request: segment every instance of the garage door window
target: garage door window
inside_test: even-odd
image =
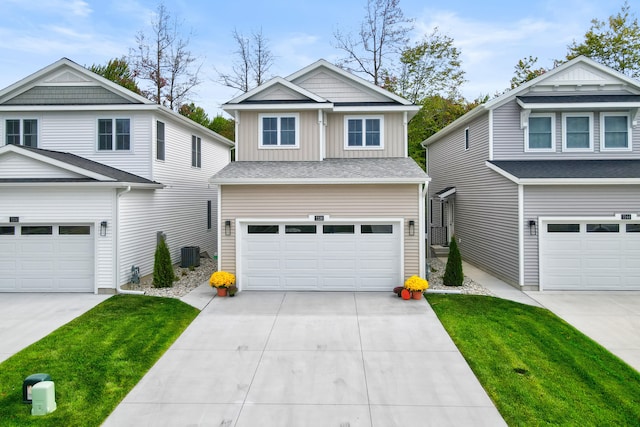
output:
[[[288,234],[316,234],[317,230],[317,229],[316,225],[286,225],[285,228],[285,233]]]
[[[627,233],[636,232],[640,232],[640,224],[626,224],[626,231]]]
[[[21,229],[21,234],[24,235],[52,235],[53,227],[51,226],[22,226]]]
[[[619,224],[587,224],[586,229],[587,233],[619,233]]]
[[[354,225],[324,225],[323,228],[323,233],[326,234],[353,234],[355,233],[355,229]]]
[[[279,232],[279,226],[277,225],[249,225],[248,228],[248,234],[278,234]]]
[[[361,225],[361,234],[393,234],[393,225],[381,224],[383,225]]]
[[[59,235],[90,235],[90,226],[59,226]]]
[[[580,232],[580,224],[547,224],[547,232],[552,233],[576,233]]]
[[[4,226],[0,227],[0,235],[15,235],[15,228],[12,226]]]

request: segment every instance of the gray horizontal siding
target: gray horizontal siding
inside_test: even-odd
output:
[[[97,86],[93,87],[81,86],[37,86],[5,102],[8,105],[91,105],[114,104],[130,104],[132,102],[102,87]]]
[[[493,113],[494,119],[494,160],[512,160],[561,159],[565,160],[580,159],[608,159],[631,158],[640,158],[640,129],[632,127],[632,142],[633,150],[629,152],[622,152],[600,151],[600,112],[593,112],[594,152],[580,152],[576,153],[562,152],[562,114],[559,112],[555,114],[555,136],[556,148],[555,152],[539,153],[524,151],[524,131],[521,127],[521,121],[520,114],[522,110],[515,99],[497,108]]]
[[[459,245],[462,256],[465,260],[486,270],[512,284],[517,284],[519,280],[518,245],[518,193],[517,186],[486,167],[485,162],[488,158],[488,144],[489,138],[488,115],[484,115],[469,124],[470,144],[469,150],[465,151],[464,127],[429,147],[427,156],[428,166],[427,172],[432,179],[429,189],[435,209],[434,220],[439,225],[439,203],[435,193],[449,186],[456,186],[455,207],[455,235],[460,241]]]
[[[614,186],[524,186],[524,225],[525,229],[524,242],[524,256],[525,260],[524,273],[524,284],[528,286],[538,286],[539,280],[538,238],[539,234],[532,236],[528,230],[528,220],[535,220],[539,225],[539,216],[565,216],[569,217],[582,216],[604,216],[611,217],[616,213],[640,213],[640,186],[636,185],[624,186],[620,185]]]

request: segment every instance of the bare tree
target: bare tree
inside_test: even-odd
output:
[[[154,16],[151,21],[151,30],[148,35],[143,31],[138,32],[136,36],[137,47],[130,50],[130,56],[134,69],[135,74],[139,79],[148,83],[146,88],[142,88],[143,94],[158,104],[165,105],[172,109],[176,110],[186,101],[191,90],[200,83],[199,75],[200,67],[196,65],[197,58],[193,56],[188,47],[190,41],[189,37],[183,38],[181,34],[181,28],[176,19],[172,17],[164,5],[160,3]]]
[[[262,85],[269,77],[268,72],[273,63],[274,58],[268,46],[268,41],[264,36],[261,30],[252,32],[250,39],[234,28],[232,35],[236,45],[236,51],[234,52],[236,59],[232,67],[231,73],[227,74],[218,72],[219,81],[226,86],[240,90],[245,93],[249,91],[252,87]]]
[[[393,55],[399,55],[401,50],[408,42],[408,34],[412,28],[412,20],[405,17],[399,5],[399,0],[367,0],[366,13],[357,36],[338,30],[334,31],[335,47],[346,52],[347,56],[339,61],[338,65],[352,72],[364,73],[371,77],[375,85],[383,85],[383,73],[385,60]]]

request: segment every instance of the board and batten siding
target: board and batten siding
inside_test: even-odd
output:
[[[600,112],[593,112],[593,134],[594,148],[593,152],[562,152],[562,112],[555,113],[555,152],[525,152],[524,139],[525,130],[521,128],[521,121],[520,114],[522,110],[514,99],[494,110],[493,115],[494,145],[494,160],[574,160],[636,158],[640,158],[640,129],[632,127],[632,151],[601,151],[600,130]]]
[[[32,118],[38,120],[38,148],[71,153],[151,180],[151,139],[152,113],[148,112],[114,111],[101,111],[48,112],[41,111],[37,112],[5,113],[0,116],[0,133],[3,137],[1,145],[5,143],[4,134],[5,119],[18,118]],[[129,118],[131,122],[131,151],[97,151],[97,124],[99,118]]]
[[[454,219],[455,233],[463,259],[484,269],[511,284],[517,285],[519,281],[518,226],[518,190],[516,185],[488,168],[485,163],[489,154],[489,130],[488,113],[469,123],[469,149],[465,150],[465,126],[428,147],[427,159],[428,165],[427,172],[432,179],[429,188],[429,197],[433,198],[434,214],[434,223],[439,223],[439,201],[435,193],[447,187],[457,187],[454,203]]]
[[[239,218],[289,219],[293,218],[308,219],[309,215],[322,214],[338,219],[347,218],[405,218],[404,231],[404,278],[419,274],[419,232],[417,227],[413,237],[408,235],[408,220],[418,220],[420,185],[345,185],[275,185],[265,186],[225,185],[221,186],[222,205],[221,216],[222,221],[231,220],[232,227],[231,236],[221,235],[221,269],[236,273],[236,237],[235,220]],[[261,208],[256,212],[256,205]]]
[[[259,119],[260,114],[269,114],[269,111],[239,111],[239,128],[237,137],[236,160],[241,161],[320,161],[318,110],[294,112],[299,115],[299,148],[260,148]],[[290,112],[273,112],[273,114],[285,114]]]
[[[1,187],[0,192],[0,223],[9,223],[9,216],[19,217],[20,225],[55,224],[68,224],[91,225],[95,244],[95,283],[96,289],[114,289],[114,252],[115,194],[115,190],[110,188],[85,188],[77,187],[69,188],[49,187],[45,189],[32,187]],[[101,221],[105,221],[109,224],[106,236],[99,236],[99,225]],[[33,254],[34,258],[39,255]]]
[[[405,146],[407,142],[405,139],[404,122],[404,117],[402,113],[368,114],[362,114],[352,113],[346,114],[335,113],[331,114],[327,114],[326,139],[326,158],[356,158],[405,157]],[[379,116],[384,116],[384,149],[345,149],[345,116],[357,116],[361,117],[366,115]]]
[[[525,259],[524,274],[524,286],[538,287],[539,283],[539,249],[538,245],[541,229],[533,236],[528,231],[528,220],[535,220],[540,228],[539,217],[543,216],[574,217],[602,216],[611,218],[617,213],[640,213],[640,185],[611,185],[591,186],[587,185],[561,186],[543,186],[525,185],[524,190],[524,225],[525,229],[524,238],[524,255]]]

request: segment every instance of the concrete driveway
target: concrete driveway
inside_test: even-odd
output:
[[[67,293],[56,294],[42,293],[1,293],[0,298],[0,363],[22,349],[44,337],[56,329],[72,320],[95,306],[109,297],[109,295],[103,295]]]
[[[105,422],[106,426],[318,426],[481,426],[499,426],[505,423],[426,301],[403,301],[388,293],[304,293],[242,292],[234,298],[214,298],[182,335],[129,394]]]
[[[554,313],[636,369],[640,372],[640,292],[615,292],[611,291],[589,292],[573,292],[545,291],[543,292],[526,292],[529,296]]]

